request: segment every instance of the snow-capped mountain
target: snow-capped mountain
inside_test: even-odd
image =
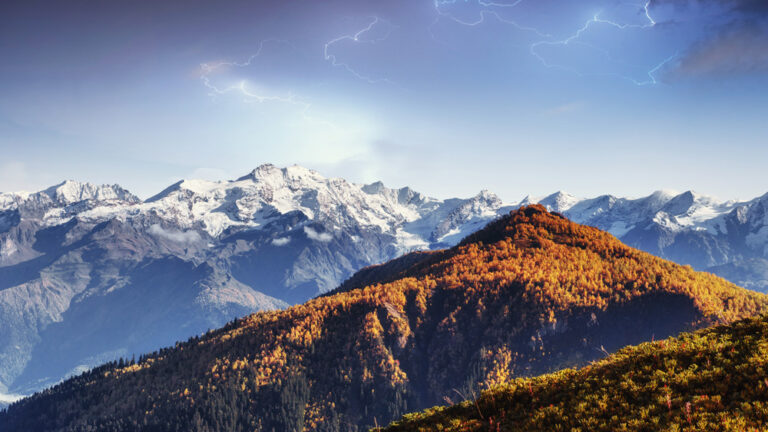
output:
[[[540,199],[526,198],[522,203],[539,202],[552,210],[560,212],[577,222],[594,226],[610,232],[627,244],[661,257],[692,266],[698,270],[711,271],[745,287],[768,292],[768,194],[747,202],[722,201],[690,191],[678,194],[666,191],[658,191],[647,197],[636,199],[619,198],[608,195],[590,199],[580,199],[561,192]]]
[[[0,333],[0,393],[26,393],[52,383],[66,375],[113,358],[151,350],[219,326],[237,316],[296,303],[332,289],[361,267],[389,260],[411,250],[450,246],[503,211],[501,199],[485,191],[470,199],[434,200],[408,188],[390,189],[379,183],[357,185],[338,178],[326,178],[314,171],[296,166],[286,168],[264,165],[237,180],[218,182],[186,179],[143,201],[118,186],[99,186],[69,181],[37,193],[0,193],[0,322],[6,331]]]
[[[751,289],[768,290],[768,195],[748,202],[723,202],[693,193],[657,192],[645,198],[631,199],[608,196],[582,199],[561,192],[508,205],[487,190],[467,199],[437,200],[407,188],[391,189],[378,182],[361,186],[339,178],[327,178],[314,171],[298,166],[282,168],[264,164],[237,180],[216,182],[197,180],[183,180],[144,201],[119,186],[100,186],[69,181],[36,193],[0,193],[0,327],[0,395],[27,394],[82,369],[118,357],[149,351],[219,326],[237,316],[298,303],[335,288],[358,269],[392,259],[409,251],[449,247],[500,215],[524,204],[540,203],[578,222],[606,229],[628,244],[699,269],[708,269]]]

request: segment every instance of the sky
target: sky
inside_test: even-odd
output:
[[[297,164],[358,183],[381,180],[390,187],[408,186],[434,197],[469,196],[487,188],[509,201],[564,190],[579,196],[644,196],[657,189],[692,190],[725,199],[748,199],[768,192],[768,3],[763,0],[652,0],[648,3],[620,0],[279,0],[271,1],[137,0],[7,1],[0,2],[0,191],[38,190],[67,179],[121,185],[145,198],[182,178],[235,179],[266,162],[282,166]]]

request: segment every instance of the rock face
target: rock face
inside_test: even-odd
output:
[[[361,267],[386,261],[409,251],[446,247],[505,211],[499,198],[485,191],[471,199],[442,201],[424,196],[408,188],[391,190],[378,183],[357,186],[342,179],[326,178],[314,171],[296,166],[285,168],[265,165],[236,180],[223,182],[183,180],[144,202],[118,186],[99,186],[69,181],[40,192],[0,194],[0,324],[0,395],[25,394],[57,382],[63,377],[104,362],[166,346],[255,311],[285,307],[333,289]]]
[[[237,316],[299,303],[336,287],[360,268],[388,261],[410,251],[447,248],[494,219],[524,204],[539,203],[578,222],[607,230],[630,245],[700,270],[710,270],[748,288],[768,291],[768,195],[748,202],[721,202],[690,192],[679,194],[659,192],[637,200],[606,196],[584,200],[561,192],[541,199],[527,198],[518,204],[506,204],[486,190],[471,198],[440,200],[428,197],[409,188],[391,189],[378,182],[366,185],[355,184],[298,166],[282,168],[264,164],[237,180],[218,182],[188,180],[179,182],[144,201],[119,186],[100,186],[69,181],[35,193],[0,193],[0,325],[6,331],[0,332],[0,395],[25,394],[55,382],[69,374],[118,357],[149,351],[219,326]]]

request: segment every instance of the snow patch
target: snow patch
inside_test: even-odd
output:
[[[272,239],[271,244],[278,247],[287,245],[292,240],[288,237],[284,237],[280,238]]]
[[[421,250],[427,250],[430,248],[430,244],[417,234],[405,231],[406,230],[399,229],[396,233],[396,247],[399,254],[407,253],[412,251]]]
[[[158,237],[177,243],[188,244],[196,243],[201,241],[201,236],[195,231],[182,231],[174,229],[165,229],[158,224],[152,224],[147,231],[147,232]]]
[[[323,232],[324,233],[319,233],[311,227],[304,227],[304,231],[308,238],[315,241],[324,242],[329,242],[333,239],[333,235]]]
[[[462,230],[457,227],[450,230],[443,235],[436,239],[440,242],[444,242],[447,238],[461,235]]]
[[[9,257],[16,253],[18,250],[15,243],[9,238],[4,242],[0,248],[0,257]]]

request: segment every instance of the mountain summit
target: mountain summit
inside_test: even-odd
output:
[[[517,376],[527,376],[587,363],[621,347],[717,323],[726,323],[767,310],[768,297],[742,289],[711,274],[700,273],[626,246],[606,232],[572,222],[536,204],[511,212],[449,249],[410,257],[403,265],[384,266],[393,272],[371,273],[339,291],[281,311],[259,313],[234,322],[221,329],[130,362],[109,363],[14,405],[0,419],[2,430],[87,429],[122,431],[136,428],[192,431],[215,430],[291,430],[306,429],[354,431],[388,422],[407,412],[448,401]]]

